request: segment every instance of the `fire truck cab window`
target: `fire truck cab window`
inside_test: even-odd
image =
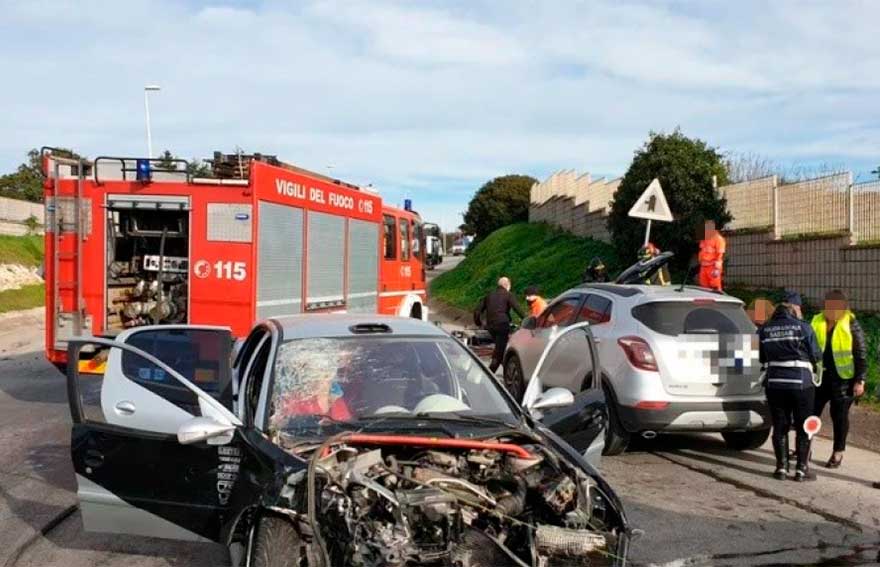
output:
[[[399,223],[400,231],[401,255],[400,259],[403,261],[408,261],[410,257],[410,225],[408,219],[400,219]]]
[[[413,225],[412,250],[414,258],[420,259],[422,258],[422,254],[424,238],[424,233],[422,224],[420,222],[416,221]]]
[[[393,216],[384,215],[383,220],[384,259],[388,260],[392,260],[396,259],[396,245],[395,224],[395,220]]]

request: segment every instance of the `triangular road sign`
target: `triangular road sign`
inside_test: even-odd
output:
[[[658,179],[655,178],[649,185],[630,210],[627,216],[657,221],[670,222],[674,220],[670,209]]]

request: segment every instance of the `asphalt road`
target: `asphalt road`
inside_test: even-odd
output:
[[[668,437],[638,444],[624,456],[603,459],[602,471],[623,498],[631,521],[646,534],[633,545],[631,560],[638,565],[848,565],[877,564],[880,547],[880,492],[870,487],[870,481],[880,479],[877,453],[850,448],[843,468],[836,471],[819,470],[820,480],[809,484],[780,483],[769,478],[772,455],[767,447],[743,454],[727,451],[716,436]],[[229,564],[225,550],[215,545],[178,543],[152,539],[83,533],[75,504],[75,483],[69,460],[69,420],[63,377],[42,356],[42,316],[39,311],[0,317],[0,528],[0,567],[15,565],[50,566],[209,566]],[[817,440],[816,461],[827,459],[828,441]]]

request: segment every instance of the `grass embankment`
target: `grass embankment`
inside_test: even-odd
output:
[[[615,250],[608,244],[590,239],[576,237],[544,224],[521,223],[499,229],[469,251],[466,258],[454,269],[437,277],[431,285],[431,297],[444,303],[461,309],[472,310],[486,293],[495,287],[499,277],[505,275],[511,278],[514,292],[522,300],[524,289],[530,285],[539,285],[543,297],[550,298],[580,283],[583,270],[594,256],[602,257],[610,272],[617,272],[619,268]]]
[[[593,256],[601,256],[606,263],[611,274],[616,274],[621,268],[613,248],[605,243],[589,239],[578,238],[543,224],[516,224],[498,230],[472,249],[458,267],[438,277],[431,286],[432,298],[461,309],[472,310],[483,296],[494,288],[499,277],[504,274],[510,277],[518,298],[522,298],[525,287],[534,284],[540,287],[544,296],[549,299],[565,290],[578,284],[583,270]],[[872,395],[880,379],[880,314],[857,313],[857,318],[865,332],[869,348],[868,393]],[[781,300],[783,290],[751,290],[734,288],[725,291],[749,304],[757,297],[769,298],[775,304]],[[815,306],[805,305],[805,317],[808,321],[816,311]]]
[[[0,235],[0,264],[16,264],[31,267],[36,267],[42,264],[44,252],[44,241],[42,236],[16,236]],[[45,294],[45,288],[43,284],[25,285],[18,289],[0,291],[0,313],[37,307],[44,304]]]
[[[18,236],[0,235],[0,264],[17,264],[32,267],[41,266],[44,254],[44,241],[43,236]]]
[[[10,290],[0,291],[0,313],[34,308],[44,305],[45,301],[45,288],[44,284],[36,284],[34,285],[28,285],[18,289]]]

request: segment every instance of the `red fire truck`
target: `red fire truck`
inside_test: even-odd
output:
[[[49,360],[61,366],[66,362],[66,340],[77,335],[111,336],[124,329],[145,324],[188,323],[230,326],[236,336],[243,336],[258,319],[276,315],[335,311],[374,312],[427,319],[423,231],[418,213],[385,205],[377,193],[281,162],[271,156],[227,156],[215,153],[212,178],[192,178],[186,161],[111,157],[98,157],[91,161],[61,158],[44,147],[46,223],[46,350]]]

